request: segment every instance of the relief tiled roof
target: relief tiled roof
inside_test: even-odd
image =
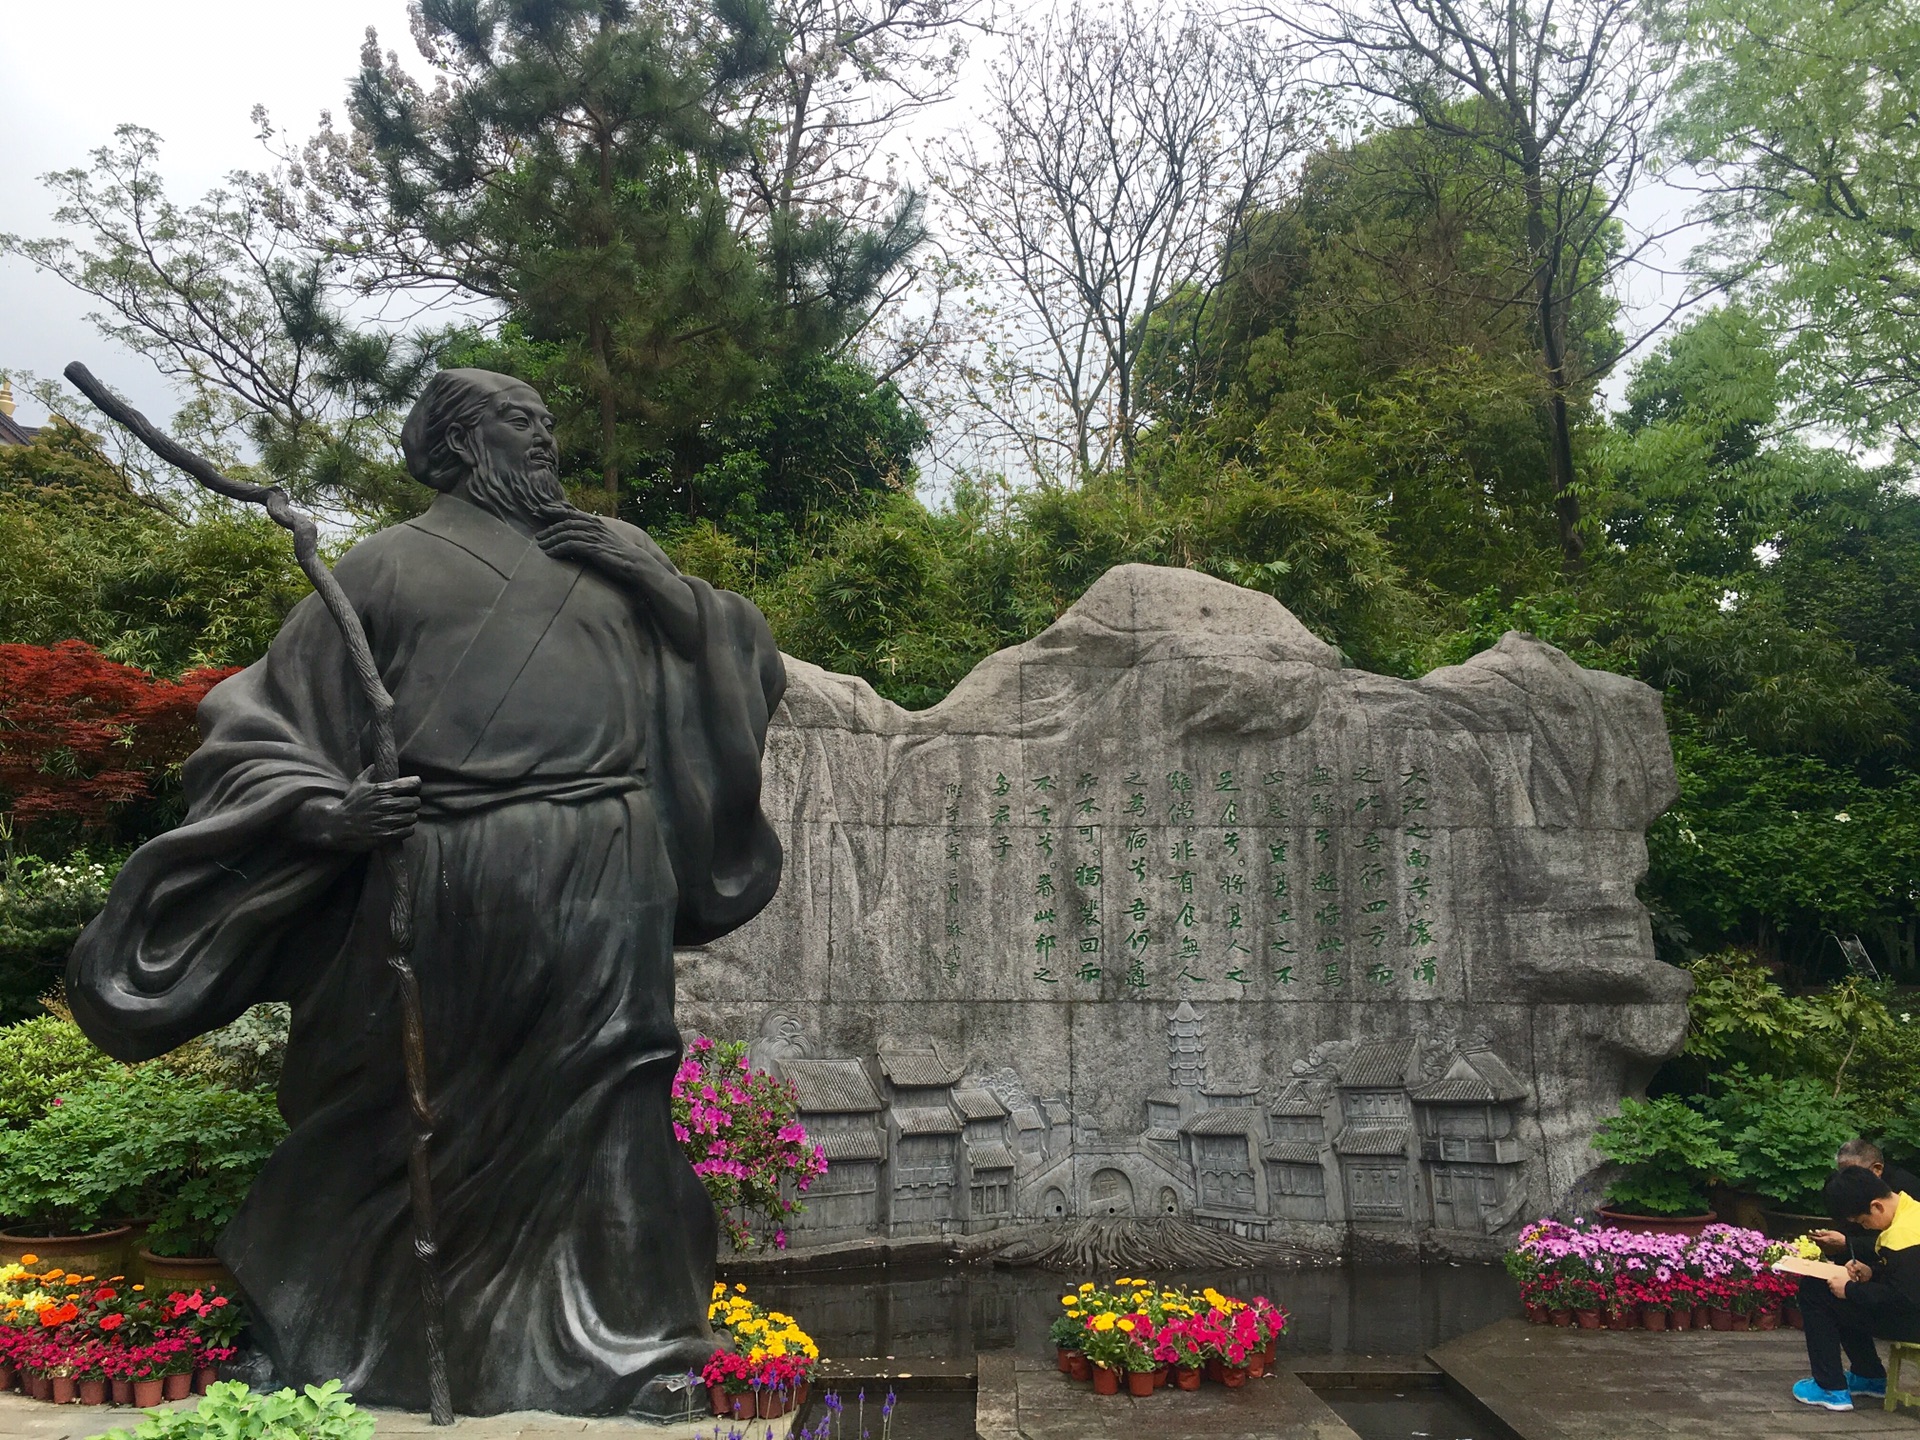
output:
[[[1526,1098],[1528,1092],[1502,1060],[1490,1051],[1476,1050],[1458,1053],[1447,1072],[1438,1079],[1416,1088],[1410,1093],[1414,1100],[1429,1103],[1508,1103]]]
[[[1326,1108],[1323,1103],[1314,1099],[1304,1081],[1295,1079],[1281,1089],[1269,1111],[1273,1116],[1296,1117],[1320,1117]]]
[[[1256,1107],[1232,1107],[1204,1111],[1190,1118],[1181,1128],[1182,1132],[1191,1135],[1243,1135],[1259,1133],[1262,1116]]]
[[[922,1135],[959,1134],[963,1123],[951,1110],[943,1106],[895,1106],[891,1113],[902,1135]]]
[[[1409,1148],[1412,1127],[1405,1125],[1350,1127],[1344,1129],[1334,1142],[1335,1152],[1347,1156],[1383,1156],[1402,1155]]]
[[[992,1092],[982,1087],[962,1087],[954,1091],[953,1100],[964,1118],[970,1120],[985,1120],[1002,1118],[1008,1114],[1007,1109]]]
[[[1364,1043],[1359,1045],[1341,1068],[1338,1084],[1342,1088],[1379,1089],[1405,1088],[1414,1042],[1410,1036],[1399,1039]]]
[[[1291,1141],[1277,1141],[1263,1147],[1262,1154],[1264,1160],[1301,1164],[1320,1165],[1323,1147],[1315,1142]]]
[[[863,1064],[859,1060],[847,1059],[792,1059],[779,1062],[780,1075],[794,1084],[800,1112],[814,1114],[843,1112],[866,1113],[878,1112],[885,1108]]]
[[[882,1130],[862,1127],[854,1130],[828,1132],[810,1137],[819,1145],[826,1159],[831,1163],[859,1161],[878,1161],[884,1159],[886,1152],[886,1136]]]
[[[975,1171],[995,1169],[1012,1169],[1016,1163],[1013,1151],[1004,1144],[990,1143],[968,1147],[969,1162]]]
[[[950,1065],[939,1056],[938,1050],[930,1046],[923,1049],[905,1050],[883,1049],[878,1053],[883,1074],[896,1087],[946,1087],[961,1079],[962,1068]]]

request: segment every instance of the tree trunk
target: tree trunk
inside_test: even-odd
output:
[[[1526,159],[1527,239],[1533,256],[1536,299],[1536,318],[1541,357],[1549,388],[1547,408],[1550,472],[1563,573],[1574,574],[1581,570],[1584,542],[1579,530],[1581,511],[1575,488],[1576,479],[1567,396],[1568,378],[1557,286],[1559,236],[1549,233],[1545,217],[1544,187],[1536,147],[1527,142],[1521,147]]]
[[[617,445],[618,415],[611,372],[609,351],[610,339],[604,321],[596,317],[590,324],[590,336],[600,397],[600,413],[603,466],[602,470],[607,515],[617,517],[620,497],[620,474]]]

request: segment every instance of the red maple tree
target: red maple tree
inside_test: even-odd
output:
[[[64,819],[89,827],[101,825],[116,808],[149,796],[155,781],[179,765],[199,742],[194,718],[199,702],[215,683],[236,671],[231,668],[193,670],[172,681],[108,659],[82,640],[66,640],[51,647],[0,644],[0,803],[18,831],[47,820]]]

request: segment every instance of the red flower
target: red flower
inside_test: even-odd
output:
[[[102,1287],[93,1294],[92,1299],[96,1302],[103,1302],[116,1298],[118,1292],[109,1287]]]
[[[210,1303],[215,1307],[225,1307],[228,1303],[227,1298],[223,1296],[216,1296]]]
[[[115,1313],[102,1317],[99,1323],[99,1329],[110,1332],[116,1330],[124,1324],[126,1316]]]

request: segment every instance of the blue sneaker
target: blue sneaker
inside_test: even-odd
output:
[[[1846,1381],[1849,1392],[1856,1395],[1884,1398],[1887,1390],[1887,1382],[1884,1376],[1872,1379],[1865,1378],[1848,1371],[1846,1375]]]
[[[1820,1386],[1810,1377],[1795,1383],[1792,1389],[1793,1398],[1802,1403],[1835,1411],[1851,1411],[1854,1407],[1849,1393],[1845,1390],[1829,1390]]]

